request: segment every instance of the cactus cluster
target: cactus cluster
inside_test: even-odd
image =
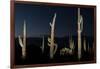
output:
[[[55,24],[56,18],[56,14],[55,12],[53,19],[53,20],[54,21],[50,22],[50,26],[51,30],[50,29],[51,33],[50,31],[50,37],[48,37],[48,45],[50,48],[50,58],[52,59],[54,56],[56,52],[58,47],[57,43],[55,43],[55,38],[54,40],[55,34]],[[80,8],[78,8],[78,23],[77,21],[78,28],[77,33],[78,31],[78,58],[80,61],[81,55],[81,34],[83,30],[83,17],[80,13]],[[18,40],[20,45],[22,49],[22,58],[25,58],[26,56],[26,23],[24,20],[23,30],[23,34],[22,39],[20,35],[18,36]],[[67,54],[72,54],[73,49],[74,51],[75,46],[74,45],[74,40],[73,42],[72,37],[69,41],[69,48],[67,48],[65,47],[60,50],[60,54],[63,55],[66,53]],[[43,36],[42,43],[42,47],[41,45],[42,54],[44,51],[44,38]],[[84,51],[86,51],[86,42],[84,39]]]

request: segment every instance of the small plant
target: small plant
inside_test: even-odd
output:
[[[72,39],[73,38],[70,38],[69,43],[69,48],[65,47],[60,50],[60,55],[72,55],[73,53],[74,47],[75,49],[74,42]]]
[[[70,48],[67,48],[65,47],[60,50],[60,55],[64,55],[62,56],[67,55],[70,53]]]
[[[55,43],[54,42],[54,35],[55,31],[54,33],[55,28],[55,24],[56,16],[56,12],[55,15],[54,15],[52,23],[50,23],[51,30],[51,34],[49,38],[48,36],[48,45],[50,48],[50,58],[52,59],[54,55],[56,52],[57,48],[57,44]]]
[[[26,22],[24,20],[23,31],[23,36],[22,40],[20,34],[18,37],[19,41],[18,39],[20,45],[22,49],[22,58],[24,59],[26,56]]]

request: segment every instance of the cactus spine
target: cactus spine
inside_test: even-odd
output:
[[[21,39],[20,35],[18,36],[20,47],[21,45],[22,51],[22,58],[25,58],[26,56],[26,22],[24,20],[23,31],[23,38]]]
[[[83,18],[81,14],[80,16],[80,8],[78,8],[78,58],[80,61],[81,55],[81,35],[83,28]]]
[[[57,44],[54,43],[54,34],[55,26],[56,13],[55,14],[55,15],[54,15],[52,23],[50,23],[51,29],[51,35],[52,36],[48,37],[48,46],[50,46],[50,56],[51,60],[56,52],[57,48]]]

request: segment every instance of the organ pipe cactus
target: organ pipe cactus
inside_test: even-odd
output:
[[[20,35],[18,36],[20,47],[21,45],[22,51],[22,58],[24,59],[26,56],[26,22],[24,20],[23,31],[23,36],[22,40]]]
[[[54,33],[55,28],[55,24],[56,16],[56,12],[55,15],[54,15],[52,23],[50,23],[51,30],[51,34],[49,38],[48,36],[48,45],[50,48],[50,58],[52,59],[54,55],[56,52],[57,48],[57,44],[54,43],[54,35],[55,31]]]
[[[80,61],[81,55],[81,35],[83,28],[83,18],[81,14],[80,16],[80,8],[78,8],[78,58]]]

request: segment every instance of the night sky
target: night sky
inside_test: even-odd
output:
[[[70,34],[74,36],[77,36],[77,9],[79,8],[72,7],[68,7],[52,6],[45,6],[33,5],[29,4],[31,5],[25,4],[15,4],[15,37],[18,37],[18,35],[22,35],[23,27],[24,20],[25,20],[27,25],[26,24],[27,28],[27,37],[40,37],[42,35],[49,35],[50,33],[50,27],[49,23],[52,22],[54,14],[56,13],[57,14],[56,18],[55,29],[55,35],[56,37],[60,37],[69,36]],[[93,36],[93,30],[94,14],[94,9],[92,8],[81,8],[81,14],[83,17],[84,24],[83,29],[84,29],[82,33],[83,34],[87,35],[88,36]]]

